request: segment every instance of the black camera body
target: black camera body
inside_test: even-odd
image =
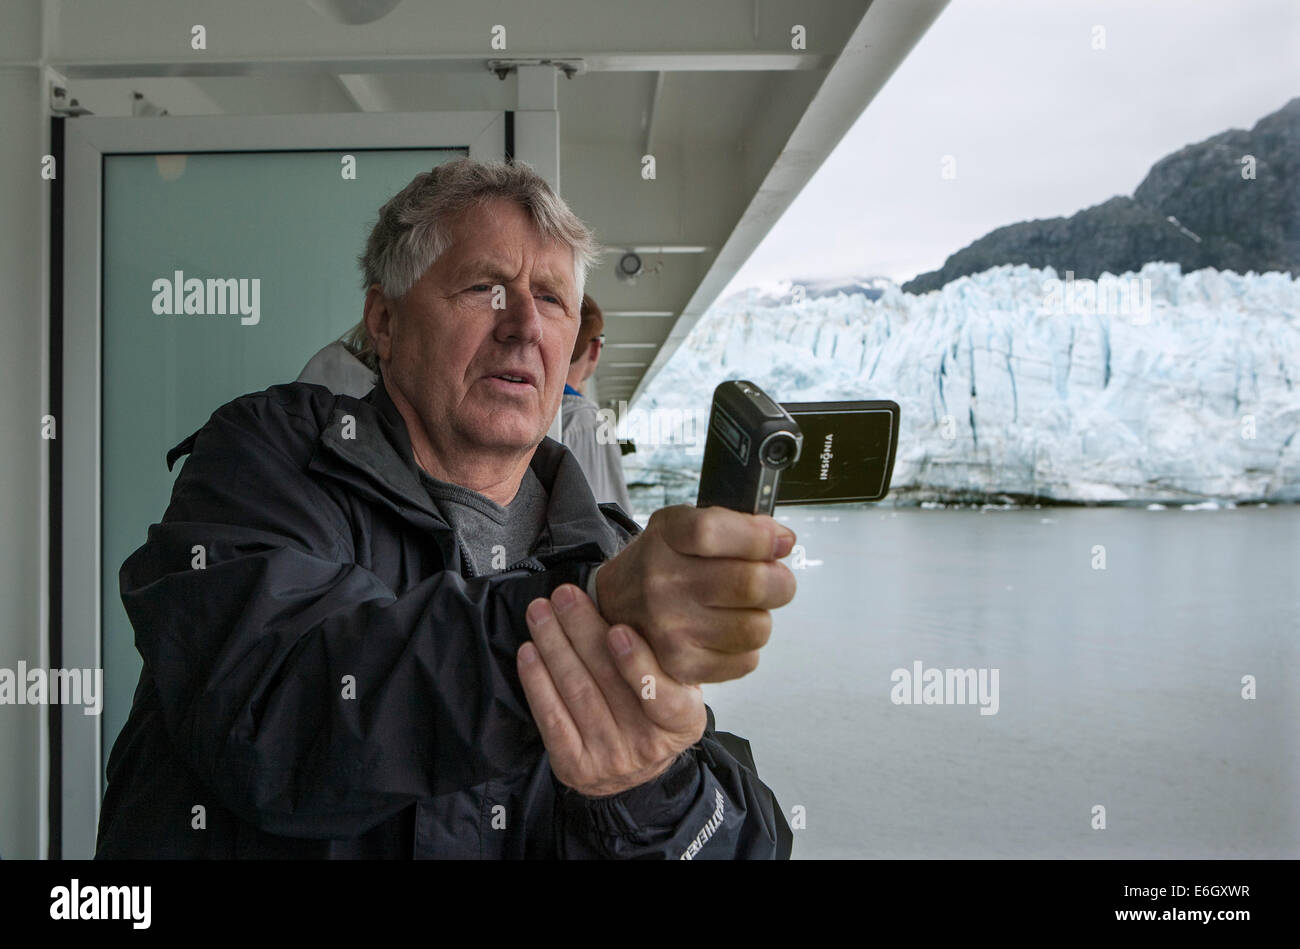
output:
[[[697,507],[717,505],[741,512],[770,515],[776,502],[781,474],[797,461],[802,451],[803,436],[799,426],[789,414],[755,385],[745,380],[730,380],[715,387],[701,472]]]
[[[744,513],[771,514],[775,504],[826,504],[872,502],[884,498],[889,490],[897,448],[901,408],[892,400],[793,403],[777,403],[751,382],[742,380],[722,383],[715,389],[702,467],[697,506],[719,505]]]

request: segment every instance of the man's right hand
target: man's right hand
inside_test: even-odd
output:
[[[610,624],[623,623],[643,633],[664,671],[684,684],[725,681],[745,676],[758,665],[758,651],[771,636],[771,610],[789,603],[795,592],[795,575],[778,559],[790,554],[796,535],[769,515],[742,514],[726,508],[679,505],[655,511],[643,532],[598,571],[595,583],[600,612]]]

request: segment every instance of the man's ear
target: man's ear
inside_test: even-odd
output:
[[[380,361],[388,361],[391,353],[391,324],[393,313],[393,303],[386,297],[378,284],[373,284],[368,290],[364,303],[363,320],[369,334],[373,346]]]
[[[589,341],[587,354],[589,358],[593,370],[599,361],[601,346],[599,339],[594,338]]]

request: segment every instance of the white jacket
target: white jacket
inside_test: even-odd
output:
[[[612,426],[606,426],[603,444],[598,434],[601,428],[597,405],[586,397],[566,393],[563,398],[561,412],[563,444],[576,456],[592,490],[597,502],[615,502],[627,513],[631,514],[631,505],[621,461],[621,449],[611,430]]]
[[[295,381],[322,385],[337,395],[345,395],[361,398],[368,394],[377,382],[376,375],[340,342],[336,341],[323,348],[311,358]]]

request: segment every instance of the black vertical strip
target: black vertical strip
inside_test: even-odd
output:
[[[515,151],[515,132],[514,111],[505,111],[505,153],[504,158],[507,163],[513,163]]]
[[[52,117],[51,122],[51,153],[54,159],[55,176],[50,182],[49,354],[49,377],[48,412],[55,420],[55,438],[46,441],[48,462],[48,643],[49,667],[57,669],[63,666],[62,643],[63,562],[62,558],[63,438],[66,434],[63,415],[63,321],[65,117]],[[49,742],[48,831],[48,860],[62,860],[62,811],[63,789],[62,753],[62,705],[52,702],[47,705]]]

